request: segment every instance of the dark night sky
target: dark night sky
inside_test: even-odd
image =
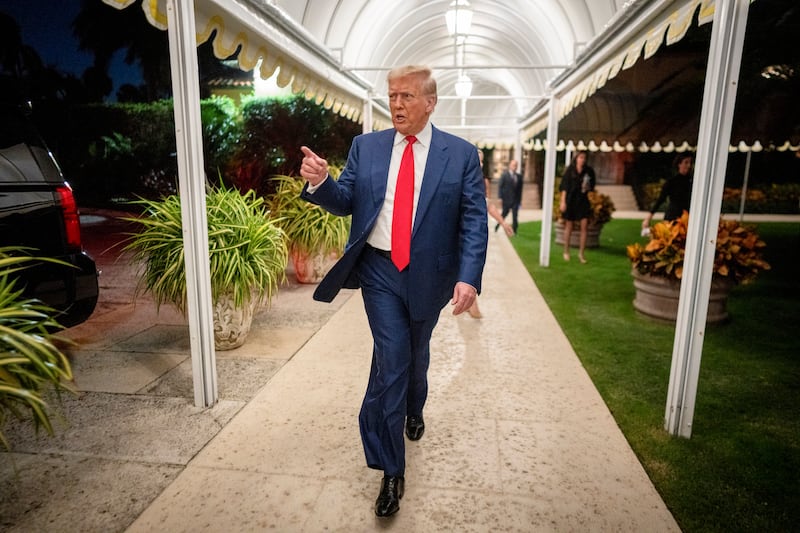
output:
[[[46,65],[55,67],[60,71],[80,77],[85,69],[92,64],[92,54],[78,49],[78,43],[72,33],[71,24],[80,9],[81,0],[0,0],[0,10],[12,16],[20,26],[23,42],[35,49]],[[120,50],[114,57],[110,70],[110,75],[114,81],[114,88],[110,97],[113,98],[118,88],[125,83],[141,84],[140,74],[138,67],[126,65],[122,59],[124,52]],[[139,9],[137,4],[128,9]]]

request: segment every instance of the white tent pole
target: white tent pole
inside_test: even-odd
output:
[[[734,109],[748,10],[751,0],[717,0],[715,9],[700,122],[695,177],[693,181],[691,211],[687,233],[686,247],[665,416],[665,428],[670,434],[691,437],[696,394],[711,284],[718,226]]]
[[[200,110],[199,83],[194,6],[194,0],[168,0],[166,4],[167,13],[171,71],[173,87],[178,170],[182,217],[187,295],[187,305],[192,363],[195,406],[203,408],[211,406],[218,400],[215,356],[206,207],[201,115]]]
[[[746,159],[744,173],[743,183],[741,191],[740,205],[739,216],[739,222],[743,221],[744,210],[746,201],[746,197],[749,179],[751,160],[752,150],[748,150],[746,154]]]
[[[368,133],[372,132],[373,126],[373,96],[371,92],[368,91],[367,98],[364,102],[363,116],[362,133]]]
[[[554,187],[558,137],[558,105],[559,99],[553,94],[550,98],[547,133],[547,148],[545,156],[544,182],[542,204],[542,217],[539,260],[541,266],[549,267],[552,224],[552,216]]]

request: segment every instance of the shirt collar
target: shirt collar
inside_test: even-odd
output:
[[[430,146],[432,135],[432,126],[430,121],[428,121],[422,130],[416,135],[417,141],[420,145],[428,147]],[[401,143],[405,141],[406,136],[396,131],[395,133],[394,144],[396,146]]]

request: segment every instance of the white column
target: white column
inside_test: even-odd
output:
[[[555,95],[551,95],[548,116],[547,141],[547,147],[545,159],[544,180],[542,199],[542,216],[539,265],[549,267],[552,226],[552,219],[554,187],[558,137],[558,118],[557,113],[558,99]]]
[[[685,255],[665,416],[665,428],[670,434],[691,437],[693,418],[709,297],[731,130],[748,10],[751,0],[717,0],[715,9],[699,130],[698,144]]]
[[[172,81],[173,87],[178,169],[186,272],[187,300],[195,405],[202,408],[214,405],[218,398],[215,358],[207,221],[205,194],[206,186],[203,159],[202,126],[200,112],[199,84],[194,7],[194,0],[168,0],[166,4],[168,19],[168,32]]]

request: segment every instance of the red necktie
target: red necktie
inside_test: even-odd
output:
[[[413,136],[406,136],[407,145],[404,150],[396,183],[393,212],[392,229],[391,258],[400,272],[409,264],[414,192],[414,162],[412,145],[417,139]]]

